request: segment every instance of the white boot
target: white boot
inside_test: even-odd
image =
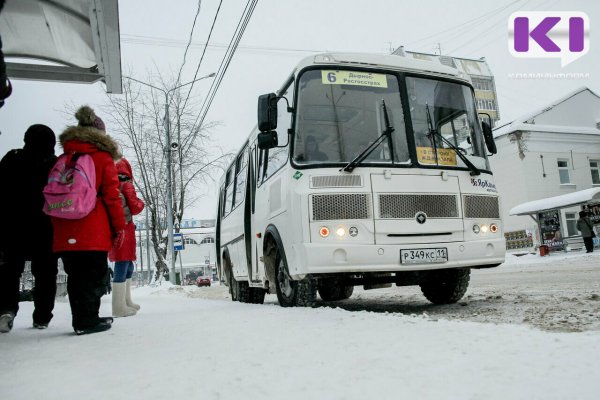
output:
[[[136,311],[140,309],[140,305],[137,304],[132,301],[131,296],[131,283],[132,279],[130,278],[126,280],[126,305],[131,308],[135,309]]]
[[[128,307],[126,303],[126,282],[113,282],[112,287],[112,313],[114,317],[126,317],[135,315],[137,311],[133,308]]]

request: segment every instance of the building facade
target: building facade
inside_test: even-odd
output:
[[[504,231],[510,235],[516,234],[515,240],[519,239],[523,231],[530,235],[534,245],[541,243],[537,225],[529,216],[509,216],[510,209],[517,205],[530,201],[542,199],[600,186],[600,97],[589,89],[584,87],[570,93],[545,107],[517,119],[494,130],[498,153],[490,158],[498,191],[502,199],[502,213],[504,224]],[[557,215],[558,231],[562,237],[580,236],[575,225],[582,207],[574,207],[560,210]]]

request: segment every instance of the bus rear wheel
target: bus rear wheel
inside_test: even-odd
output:
[[[231,289],[232,301],[238,301],[244,303],[259,304],[263,304],[266,294],[266,290],[261,288],[250,287],[248,281],[238,281],[231,277],[231,284],[230,282]]]
[[[336,301],[349,299],[352,296],[354,287],[352,286],[346,286],[342,285],[338,282],[330,282],[330,283],[319,285],[318,292],[322,300],[327,301]]]
[[[285,307],[314,307],[316,300],[316,286],[314,280],[307,278],[296,281],[290,277],[288,268],[285,256],[282,250],[277,247],[275,255],[276,292],[280,306]]]
[[[419,285],[424,296],[431,302],[435,304],[450,304],[455,303],[463,297],[468,287],[470,276],[470,268],[447,269],[436,271],[432,271],[427,279]]]

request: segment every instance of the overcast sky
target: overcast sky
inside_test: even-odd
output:
[[[402,45],[408,50],[435,53],[441,47],[442,54],[471,58],[485,57],[495,76],[502,121],[510,121],[520,115],[541,107],[577,88],[585,85],[600,95],[600,2],[593,0],[521,0],[493,1],[459,0],[455,1],[329,0],[259,0],[258,5],[205,121],[219,121],[223,124],[213,132],[215,144],[229,150],[237,150],[256,122],[256,100],[258,95],[277,90],[300,59],[316,52],[330,51],[363,52],[385,54]],[[169,2],[162,0],[119,1],[122,61],[123,70],[140,80],[149,80],[157,70],[166,75],[177,74],[198,4],[197,0],[180,0]],[[64,110],[85,103],[99,110],[106,101],[103,84],[84,85],[13,81],[14,92],[0,112],[0,153],[22,146],[23,133],[31,123],[48,124],[58,135],[68,125],[74,123],[74,118]],[[508,16],[519,10],[583,11],[589,16],[591,29],[589,54],[562,68],[558,59],[517,59],[509,54],[507,40]],[[203,0],[193,39],[196,44],[190,50],[183,73],[182,83],[192,79],[211,25],[219,0]],[[223,1],[211,43],[227,46],[243,11],[246,1]],[[215,215],[215,188],[207,188],[205,199],[187,214],[188,218],[209,218]],[[582,73],[590,76],[583,79],[515,79],[511,74],[524,72],[539,73]],[[216,71],[225,52],[224,47],[209,49],[200,68],[199,77]],[[201,99],[210,86],[210,78],[197,83],[193,92]],[[111,134],[111,124],[106,129]]]

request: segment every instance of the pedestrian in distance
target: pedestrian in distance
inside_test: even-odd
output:
[[[581,232],[584,243],[586,249],[586,253],[590,253],[593,252],[593,239],[596,235],[593,229],[593,225],[590,219],[585,211],[579,211],[579,218],[576,224],[577,229]]]
[[[125,317],[135,315],[140,308],[140,306],[132,301],[131,296],[131,286],[132,276],[134,269],[134,262],[136,259],[136,246],[135,225],[132,220],[132,216],[141,213],[144,208],[144,202],[138,198],[133,182],[133,173],[130,163],[124,158],[123,157],[116,165],[120,185],[121,197],[124,210],[126,223],[125,230],[125,238],[122,246],[118,248],[113,247],[109,253],[109,260],[115,263],[112,290],[112,312],[114,317]]]
[[[43,189],[47,182],[48,174],[56,161],[55,150],[56,137],[53,131],[46,125],[37,124],[29,127],[24,136],[24,148],[9,151],[0,162],[0,181],[3,185],[3,193],[0,197],[0,218],[2,225],[0,232],[0,332],[9,332],[13,325],[13,321],[19,309],[19,297],[20,279],[27,261],[31,261],[31,268],[34,278],[33,301],[34,299],[33,328],[46,329],[52,318],[56,293],[57,257],[52,251],[52,225],[50,219],[42,210],[44,204]]]
[[[72,316],[72,325],[77,335],[99,332],[111,329],[112,317],[99,318],[100,299],[105,293],[109,272],[107,255],[111,249],[120,247],[124,239],[125,220],[115,162],[121,158],[117,143],[106,134],[103,122],[89,106],[82,106],[75,115],[80,124],[68,128],[58,137],[65,153],[59,159],[50,175],[49,182],[45,189],[47,213],[51,213],[54,230],[54,238],[53,249],[61,258],[68,276],[67,289]],[[92,188],[92,200],[90,209],[87,197],[83,200],[79,198],[53,201],[50,197],[52,178],[57,168],[57,181],[75,168],[77,172],[67,177],[66,181],[83,185],[87,182]],[[85,206],[83,211],[77,208],[80,203]]]

